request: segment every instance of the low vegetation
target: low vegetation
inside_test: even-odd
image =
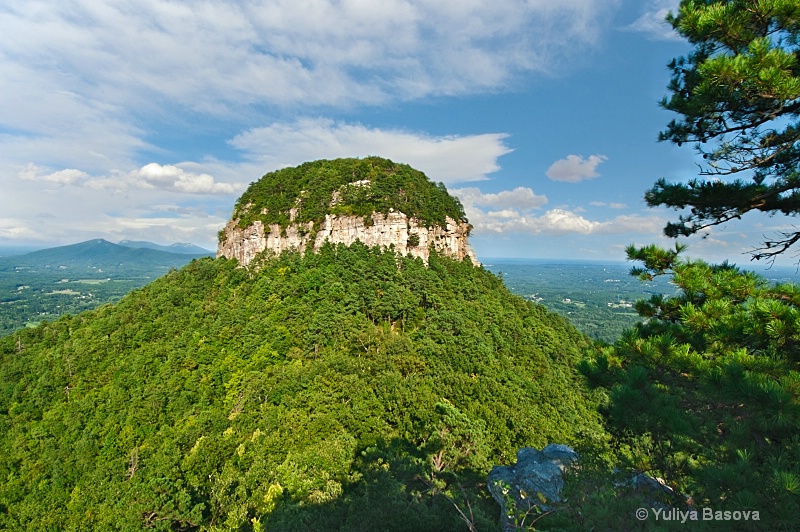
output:
[[[526,299],[540,304],[565,317],[579,330],[594,340],[612,344],[626,331],[642,320],[634,307],[637,300],[646,299],[658,294],[673,295],[676,290],[664,277],[653,282],[643,283],[629,275],[630,265],[622,262],[617,263],[581,262],[563,263],[546,261],[508,260],[496,259],[486,261],[485,266],[502,277],[504,283],[512,292]]]

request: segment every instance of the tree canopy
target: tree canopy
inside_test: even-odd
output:
[[[740,217],[751,210],[793,216],[800,212],[800,69],[800,4],[795,0],[682,0],[678,13],[667,18],[675,30],[695,47],[692,52],[671,62],[672,78],[668,88],[671,94],[662,101],[662,107],[682,115],[669,123],[658,139],[678,144],[692,143],[707,163],[700,171],[700,178],[684,183],[670,183],[661,178],[645,196],[648,205],[692,210],[665,226],[665,234],[672,237],[687,236]],[[790,231],[766,240],[761,247],[752,251],[754,259],[773,258],[800,240],[800,231]]]
[[[233,216],[243,228],[258,220],[266,225],[277,224],[285,228],[291,220],[290,210],[296,209],[295,221],[301,223],[313,221],[318,226],[327,214],[352,215],[368,218],[374,211],[386,214],[392,209],[418,219],[427,226],[445,226],[447,216],[458,222],[467,220],[459,199],[449,195],[443,183],[434,183],[423,173],[405,164],[399,164],[380,157],[367,157],[362,159],[349,158],[308,162],[296,167],[286,168],[267,174],[257,181],[252,183],[236,203]]]
[[[642,504],[631,496],[625,480],[643,471],[661,480],[673,490],[665,503],[678,509],[700,511],[704,508],[732,512],[759,511],[758,521],[692,522],[691,528],[795,530],[800,503],[800,440],[797,429],[800,422],[800,291],[796,285],[771,285],[767,280],[727,263],[716,265],[681,257],[682,247],[670,250],[650,246],[628,249],[628,258],[642,263],[631,272],[644,280],[668,274],[680,292],[673,296],[656,295],[637,304],[637,311],[647,321],[630,330],[612,346],[602,347],[579,366],[591,386],[605,392],[607,400],[602,410],[613,438],[615,472],[622,472],[622,481],[604,482],[596,494],[585,479],[576,485],[581,509],[575,520],[582,529],[635,529],[642,524],[633,518],[633,509]]]
[[[459,510],[481,531],[497,525],[498,508],[484,488],[490,464],[512,462],[518,447],[556,442],[574,443],[587,435],[603,434],[592,397],[573,368],[591,343],[562,318],[513,295],[488,271],[432,254],[428,264],[357,243],[349,247],[326,245],[317,253],[288,253],[264,259],[258,272],[250,272],[225,259],[200,259],[126,296],[119,303],[0,338],[0,530],[450,530],[467,529]]]

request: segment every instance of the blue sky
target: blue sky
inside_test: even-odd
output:
[[[642,195],[659,177],[685,181],[698,173],[693,149],[655,142],[672,115],[658,108],[670,75],[665,64],[690,49],[661,22],[676,0],[340,0],[192,1],[8,0],[0,8],[0,244],[58,245],[96,238],[191,242],[211,249],[237,198],[248,184],[268,171],[314,159],[377,155],[413,165],[460,197],[474,226],[472,242],[478,256],[623,260],[626,244],[670,243],[660,232],[674,212],[645,207]],[[787,219],[756,216],[687,240],[690,256],[745,263],[761,237],[792,226]]]

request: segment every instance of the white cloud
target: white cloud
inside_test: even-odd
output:
[[[22,168],[0,163],[0,174],[4,190],[0,197],[0,240],[23,241],[27,243],[62,244],[98,238],[116,241],[124,238],[148,240],[166,244],[182,241],[190,241],[208,248],[214,247],[216,234],[230,215],[233,201],[232,188],[242,189],[242,185],[220,182],[198,166],[181,163],[175,166],[154,164],[128,172],[113,171],[107,175],[91,175],[72,169],[58,170],[30,165]]]
[[[633,31],[647,34],[652,39],[659,40],[679,41],[683,39],[674,31],[672,27],[665,19],[668,13],[677,14],[680,0],[651,0],[648,6],[648,10],[633,22],[622,29],[629,31]]]
[[[569,155],[565,158],[555,162],[547,169],[546,174],[552,181],[573,182],[579,182],[583,180],[594,178],[600,175],[596,170],[597,166],[608,159],[603,155],[591,155],[586,159],[577,155]]]
[[[55,189],[41,189],[41,182],[30,182],[24,193],[16,196],[17,203],[4,208],[6,216],[0,219],[0,240],[22,241],[29,243],[66,244],[97,238],[117,241],[126,238],[168,244],[180,241],[189,241],[210,249],[216,247],[215,236],[230,215],[231,200],[217,201],[217,196],[197,196],[199,203],[168,206],[157,203],[163,200],[163,192],[156,189],[131,188],[118,193],[111,193],[106,189],[95,189],[88,187],[59,187]]]
[[[518,187],[512,190],[508,190],[497,193],[482,193],[478,188],[470,187],[468,188],[454,189],[450,192],[459,197],[463,204],[471,206],[476,205],[487,207],[498,207],[502,209],[512,209],[527,210],[540,208],[548,202],[547,196],[535,194],[533,190],[527,187]]]
[[[607,207],[613,209],[624,209],[629,207],[626,204],[622,203],[609,202],[591,201],[590,205],[598,207]]]
[[[215,217],[205,218],[203,222],[198,224],[197,220],[192,217],[138,217],[132,218],[120,217],[113,220],[113,230],[108,231],[114,240],[129,239],[140,239],[164,243],[187,242],[198,243],[208,249],[216,249],[216,242],[209,242],[208,234],[215,234],[226,221]]]
[[[488,217],[497,219],[500,218],[519,218],[519,212],[513,209],[504,209],[500,211],[489,211],[487,214]]]
[[[193,194],[231,194],[237,191],[237,187],[232,184],[215,182],[214,177],[205,173],[198,174],[187,172],[181,168],[171,165],[161,165],[157,163],[149,163],[131,175],[135,179],[140,179],[149,186],[175,192]]]
[[[323,105],[379,102],[441,94],[467,94],[500,87],[522,71],[552,71],[564,59],[595,43],[603,22],[619,1],[562,0],[558,1],[496,0],[492,2],[425,0],[384,0],[379,7],[361,0],[321,0],[176,3],[164,0],[104,2],[81,0],[54,3],[41,0],[9,0],[0,14],[0,50],[5,50],[5,60],[19,72],[14,81],[31,81],[43,75],[55,83],[52,91],[67,90],[83,96],[90,107],[102,100],[111,105],[138,105],[151,109],[162,101],[178,102],[180,106],[214,112],[253,103]]]
[[[0,218],[0,239],[15,240],[35,240],[37,236],[35,231],[29,227],[24,220],[17,218],[4,218]]]
[[[35,181],[60,184],[65,185],[71,185],[84,182],[91,177],[86,173],[76,169],[66,169],[49,173],[43,173],[44,170],[30,163],[22,170],[18,174],[21,180]]]
[[[538,216],[520,214],[515,218],[509,217],[506,212],[502,217],[493,213],[467,212],[470,222],[475,226],[475,234],[492,233],[504,234],[509,233],[521,233],[553,236],[571,234],[594,235],[612,235],[629,233],[648,234],[658,234],[663,226],[663,220],[656,216],[648,216],[632,215],[620,216],[604,221],[590,220],[572,211],[561,209],[551,209]]]
[[[486,194],[474,187],[450,190],[461,200],[470,223],[474,226],[474,234],[479,237],[489,234],[501,234],[518,233],[554,236],[571,234],[590,235],[602,235],[632,233],[659,234],[665,222],[660,216],[622,215],[605,221],[591,220],[579,214],[583,209],[553,208],[541,213],[537,211],[548,202],[547,197],[535,194],[532,189],[521,187],[511,190]]]
[[[292,123],[276,123],[266,127],[255,128],[238,135],[230,141],[232,145],[245,152],[251,161],[260,161],[262,168],[276,168],[296,165],[309,160],[378,155],[409,165],[424,172],[430,179],[447,183],[473,181],[487,179],[487,175],[500,169],[497,159],[511,151],[503,142],[507,136],[501,133],[464,136],[442,136],[438,137],[398,130],[370,128],[360,124],[350,124],[324,119],[302,119]]]
[[[207,173],[190,172],[178,166],[150,163],[137,170],[126,174],[117,171],[105,176],[93,177],[82,171],[74,169],[67,169],[51,172],[31,164],[26,165],[17,175],[21,180],[64,185],[71,185],[99,190],[112,190],[120,192],[133,188],[153,188],[181,194],[232,194],[243,190],[243,186],[239,184],[217,182],[213,176]],[[188,166],[193,166],[193,163],[184,163]]]

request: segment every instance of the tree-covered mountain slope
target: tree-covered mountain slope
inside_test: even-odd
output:
[[[674,251],[651,246],[627,249],[629,258],[643,263],[631,271],[645,280],[667,274],[679,291],[670,297],[657,295],[637,303],[637,311],[648,320],[627,331],[613,346],[604,347],[579,365],[590,386],[606,395],[602,410],[613,443],[610,450],[614,471],[630,477],[644,471],[673,490],[663,503],[688,517],[676,523],[656,516],[657,504],[629,497],[629,488],[610,472],[603,482],[576,481],[571,500],[573,522],[583,529],[628,530],[675,525],[676,529],[707,530],[798,530],[797,517],[800,513],[800,291],[795,284],[772,284],[765,279],[727,263],[716,265],[680,257],[683,247],[678,245]],[[642,506],[646,510],[644,519],[634,511]]]
[[[237,268],[236,261],[200,259],[128,295],[117,304],[20,331],[0,341],[0,528],[27,530],[467,530],[466,519],[484,530],[496,527],[498,509],[485,490],[485,475],[493,463],[510,463],[520,446],[571,443],[601,432],[594,406],[574,369],[588,341],[562,318],[509,293],[500,280],[482,268],[432,254],[429,263],[357,244],[350,247],[326,245],[317,253],[290,253],[265,258],[258,269]]]

